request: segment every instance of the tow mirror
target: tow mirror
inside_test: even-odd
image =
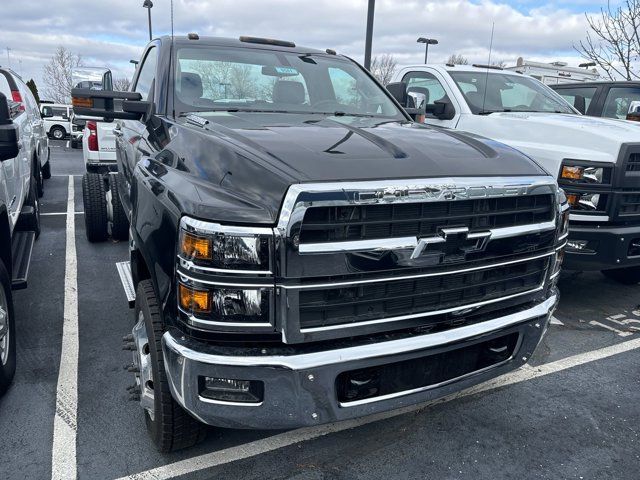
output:
[[[436,118],[440,120],[452,120],[455,116],[455,109],[452,103],[447,96],[442,99],[435,101],[432,105],[427,105],[426,109],[426,113],[431,115]]]
[[[402,82],[395,82],[387,85],[386,87],[388,91],[414,120],[420,122],[424,121],[425,107],[428,97],[424,92],[418,91],[415,89],[408,89],[406,83]]]
[[[139,120],[145,121],[153,115],[153,103],[148,101],[142,101],[140,92],[126,92],[99,90],[95,90],[80,88],[74,88],[72,91],[72,102],[75,115],[79,117],[83,120],[89,120],[110,122],[116,119]]]
[[[389,83],[386,87],[388,91],[401,106],[407,107],[407,100],[408,96],[407,91],[407,84],[402,82],[395,82],[393,83]]]
[[[640,122],[640,101],[631,101],[630,105],[626,119],[632,121],[636,121]]]
[[[586,100],[584,96],[580,95],[576,95],[574,98],[574,106],[580,113],[584,115],[586,112]]]
[[[19,151],[18,132],[18,128],[12,121],[10,116],[8,103],[5,95],[0,92],[0,161],[4,161],[16,157]]]

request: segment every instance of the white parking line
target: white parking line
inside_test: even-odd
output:
[[[52,479],[66,479],[75,480],[77,474],[76,469],[77,397],[78,357],[79,348],[78,343],[78,310],[77,287],[77,262],[75,240],[75,231],[74,180],[73,176],[68,176],[69,180],[67,208],[66,235],[66,254],[63,332],[59,374],[56,395],[56,409],[54,423],[52,454]]]
[[[40,215],[43,216],[63,216],[69,215],[69,212],[54,212],[42,213],[41,211]],[[72,213],[72,214],[77,215],[82,215],[85,213],[82,211],[77,211]]]
[[[450,401],[454,399],[489,390],[534,379],[640,348],[640,339],[635,339],[593,351],[583,353],[536,367],[526,366],[516,371],[496,379],[446,397],[438,400],[348,421],[316,427],[305,428],[274,435],[260,440],[187,459],[124,477],[118,480],[161,480],[194,473],[198,471],[249,458],[295,444],[338,432],[419,410],[431,405]]]
[[[598,326],[616,333],[619,336],[624,337],[629,336],[634,334],[631,332],[626,332],[604,324],[597,321],[590,321],[589,324],[593,326]]]

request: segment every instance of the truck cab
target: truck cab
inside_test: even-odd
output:
[[[400,68],[394,78],[396,82],[402,82],[408,91],[418,92],[425,98],[426,114],[423,123],[483,136],[508,145],[528,155],[555,177],[568,196],[571,206],[571,226],[565,268],[579,270],[600,270],[608,276],[625,283],[637,283],[640,279],[640,179],[636,172],[640,163],[640,141],[638,126],[632,122],[586,117],[547,86],[528,76],[494,67],[417,65]]]

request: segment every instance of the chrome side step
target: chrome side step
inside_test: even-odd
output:
[[[133,282],[131,271],[130,262],[126,261],[121,262],[117,262],[116,265],[124,291],[128,301],[129,307],[133,308],[135,304],[136,295],[134,287]]]

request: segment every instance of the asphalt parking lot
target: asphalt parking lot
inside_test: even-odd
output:
[[[18,369],[13,387],[0,402],[0,479],[45,479],[62,465],[76,465],[79,479],[156,478],[287,479],[380,479],[393,478],[474,479],[478,478],[603,479],[631,479],[640,477],[640,287],[621,286],[596,273],[566,275],[561,282],[562,299],[554,321],[531,363],[532,367],[441,402],[351,422],[288,432],[210,430],[205,442],[192,449],[169,455],[158,454],[147,436],[140,406],[128,400],[126,389],[134,377],[122,369],[130,360],[130,353],[121,350],[121,337],[130,331],[133,319],[114,264],[127,258],[127,243],[89,244],[85,238],[81,189],[82,151],[69,149],[66,142],[52,142],[52,178],[46,182],[42,204],[42,234],[35,246],[27,290],[16,292]],[[64,313],[69,294],[64,279],[77,274],[78,377],[71,379],[77,389],[77,400],[65,401],[58,392],[64,322],[76,321]],[[77,271],[71,258],[67,258],[68,211],[74,211]],[[54,439],[56,408],[60,417],[68,418],[72,439]],[[75,454],[63,458],[54,446],[75,440]]]

